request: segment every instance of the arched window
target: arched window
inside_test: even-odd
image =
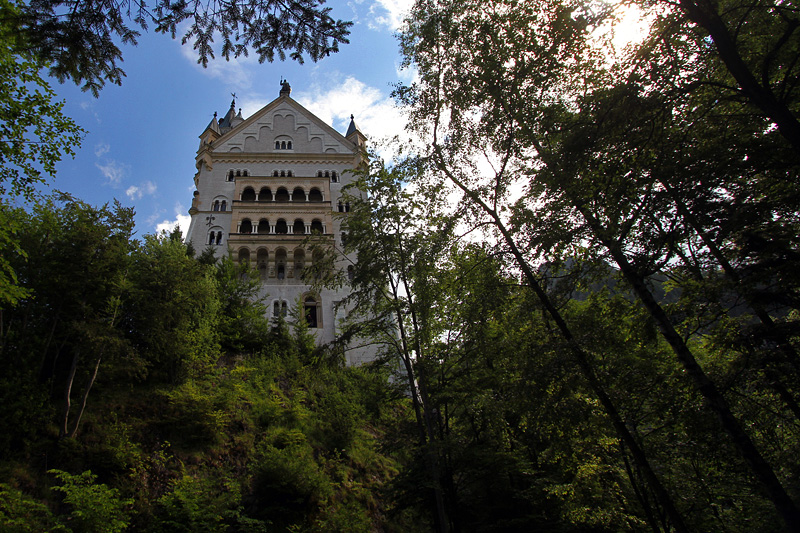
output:
[[[274,170],[273,173],[273,177],[279,177],[279,172],[278,170]]]
[[[245,169],[244,171],[243,169],[242,176],[247,177],[249,174],[248,170]]]
[[[312,202],[321,202],[323,201],[323,197],[321,191],[317,188],[313,188],[310,190],[309,197],[309,201]]]
[[[232,170],[230,170],[228,174],[228,181],[234,181],[234,171]]]
[[[273,315],[276,319],[280,317],[285,318],[288,313],[288,306],[286,300],[282,300],[278,301],[275,301],[273,307]]]
[[[245,248],[241,248],[238,253],[239,264],[245,266],[249,267],[250,254],[249,249]]]
[[[281,141],[281,149],[286,149],[286,141]]]
[[[287,253],[285,249],[281,248],[276,251],[276,257],[275,261],[276,263],[277,279],[281,280],[285,279],[286,275],[286,271]]]
[[[271,202],[272,200],[272,193],[270,188],[268,187],[262,187],[259,192],[258,199],[259,197],[259,202]]]
[[[219,200],[215,200],[214,202],[213,209],[211,210],[215,211],[219,211],[219,207],[220,205]]]
[[[285,171],[283,169],[280,173],[280,177],[285,177],[286,175]]]
[[[295,202],[304,202],[305,200],[305,193],[303,189],[299,187],[297,187],[293,190],[292,197],[292,201]]]
[[[332,170],[331,175],[331,182],[336,183],[338,183],[338,176],[336,172]]]
[[[353,281],[354,277],[354,269],[353,265],[348,265],[347,270],[348,281]]]
[[[259,220],[258,225],[258,233],[261,234],[268,234],[269,232],[269,224],[268,220],[269,219],[263,218]]]
[[[280,142],[276,140],[275,143],[275,149],[280,149]]]
[[[242,194],[241,199],[244,202],[252,202],[256,200],[256,195],[254,190],[252,187],[248,187],[243,190]]]
[[[319,307],[316,299],[312,296],[307,296],[304,301],[304,313],[307,324],[309,328],[319,328],[321,325],[321,321],[319,315]]]
[[[317,177],[323,177],[323,173],[322,171],[318,171],[317,173]]]
[[[236,170],[236,176],[239,177],[241,176],[241,170]]]
[[[323,233],[323,226],[322,222],[318,219],[314,219],[311,224],[311,232],[314,233]]]
[[[278,202],[288,202],[289,200],[289,195],[288,191],[285,187],[281,187],[277,190],[275,200]]]
[[[222,235],[223,237],[222,231],[218,231],[216,237],[216,245],[220,245],[222,241]]]
[[[291,140],[287,142],[287,148],[291,150],[292,148],[292,142]]]
[[[257,252],[257,257],[256,262],[259,272],[261,278],[266,279],[268,275],[268,252],[265,248],[260,248]]]
[[[338,212],[343,212],[344,206],[343,208],[343,204],[340,200],[338,203]]]
[[[305,232],[305,225],[302,219],[297,219],[294,221],[293,228],[293,233],[296,234],[304,234]]]
[[[276,234],[287,234],[288,232],[288,226],[285,220],[283,219],[279,219],[276,224],[275,229]]]
[[[221,205],[221,211],[226,211],[227,205],[226,200],[222,200]]]
[[[248,234],[252,233],[252,224],[250,220],[248,219],[243,219],[240,225],[240,233],[243,234]]]
[[[293,177],[293,173],[292,170],[290,170],[287,172],[287,176],[289,177]]]
[[[208,245],[213,245],[214,243],[215,238],[215,234],[213,231],[209,233],[209,238]]]
[[[330,175],[329,171],[325,171],[324,176],[324,177],[328,178],[326,177],[330,177]]]

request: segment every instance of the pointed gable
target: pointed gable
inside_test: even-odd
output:
[[[233,127],[214,144],[214,153],[235,152],[243,153],[310,154],[352,154],[356,147],[354,143],[343,136],[289,96],[284,94],[241,122],[233,121]]]

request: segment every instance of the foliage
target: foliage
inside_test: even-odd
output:
[[[234,482],[227,480],[222,483],[208,479],[198,479],[189,475],[185,475],[174,483],[172,491],[164,495],[159,502],[162,512],[162,517],[157,530],[167,532],[214,532],[227,530],[225,520],[234,514],[240,496],[238,487]]]
[[[133,226],[133,210],[119,206],[92,207],[67,195],[54,195],[34,206],[31,213],[20,212],[20,243],[29,256],[9,256],[21,283],[31,294],[3,314],[3,362],[10,374],[23,380],[17,389],[25,392],[31,406],[42,399],[42,382],[49,382],[63,394],[59,424],[62,436],[74,436],[103,360],[122,372],[136,372],[136,359],[131,358],[124,335],[117,328],[120,311],[120,300],[124,290],[128,254]],[[72,404],[76,393],[80,399],[76,411]],[[33,416],[25,425],[37,419]]]
[[[131,287],[123,307],[122,325],[129,333],[129,340],[146,362],[149,374],[156,379],[174,382],[203,374],[213,367],[219,354],[219,341],[220,303],[212,269],[195,261],[187,252],[186,246],[178,239],[170,238],[166,235],[147,235],[143,242],[131,255],[129,278]]]
[[[56,490],[64,494],[64,502],[70,506],[71,511],[68,519],[70,526],[80,531],[91,532],[117,532],[122,531],[128,527],[128,513],[126,508],[132,504],[132,499],[123,499],[119,497],[119,490],[111,488],[104,484],[95,484],[96,477],[89,470],[75,476],[61,470],[54,469],[49,471],[63,484],[52,487]]]
[[[0,525],[4,531],[11,533],[34,533],[42,531],[64,532],[69,530],[57,522],[50,510],[46,505],[23,493],[19,490],[6,484],[0,484]]]
[[[17,27],[8,19],[19,13],[16,6],[4,0],[0,4],[0,251],[0,305],[13,305],[21,298],[30,294],[18,283],[17,275],[8,258],[14,255],[25,257],[25,251],[20,246],[17,234],[20,230],[20,213],[14,208],[20,204],[33,202],[36,196],[36,187],[54,176],[56,163],[66,156],[73,156],[83,137],[84,131],[62,113],[64,103],[54,101],[55,94],[46,81],[39,75],[40,63],[28,54],[15,53],[11,45],[17,34]]]
[[[401,38],[405,59],[419,71],[419,81],[395,92],[412,117],[411,128],[426,143],[420,163],[429,165],[426,175],[433,184],[448,184],[470,208],[462,210],[463,220],[483,225],[490,247],[509,256],[552,320],[635,461],[635,476],[627,465],[630,488],[642,507],[635,521],[653,528],[707,529],[702,516],[678,504],[689,487],[679,487],[655,471],[663,460],[634,423],[643,414],[629,407],[643,401],[644,392],[623,396],[605,366],[637,354],[647,365],[634,364],[647,384],[682,371],[687,382],[669,379],[676,387],[664,392],[676,417],[654,427],[686,427],[685,440],[705,446],[721,428],[731,439],[704,453],[715,459],[703,467],[715,473],[723,461],[730,476],[711,476],[715,486],[703,485],[712,509],[720,495],[754,502],[764,524],[776,521],[763,507],[767,500],[789,528],[798,528],[800,515],[780,447],[796,448],[795,431],[780,435],[780,445],[764,439],[758,420],[787,420],[796,429],[798,380],[795,324],[780,318],[796,306],[797,279],[784,269],[794,269],[797,244],[782,228],[795,228],[798,209],[796,179],[798,164],[795,132],[798,96],[795,83],[798,47],[795,17],[774,4],[683,2],[673,6],[642,3],[658,20],[648,40],[618,61],[601,47],[608,43],[598,34],[612,13],[606,6],[589,2],[417,2]],[[596,335],[581,335],[588,316],[571,314],[570,300],[580,293],[554,291],[552,277],[566,276],[550,266],[583,259],[619,268],[621,286],[628,288],[674,358],[653,366],[654,340],[642,345],[637,336],[598,340]],[[610,476],[607,460],[596,464],[587,456],[584,472]],[[622,322],[627,306],[612,305],[595,308]],[[690,445],[674,463],[688,469],[696,453]],[[761,484],[748,498],[739,495],[750,474]],[[726,526],[742,521],[720,512],[714,516]],[[581,278],[583,271],[566,269],[567,278]],[[668,300],[661,289],[666,279],[673,292]],[[583,295],[599,290],[589,285]]]
[[[243,265],[238,265],[228,256],[222,258],[216,266],[215,277],[220,295],[221,304],[219,329],[221,346],[225,350],[238,353],[256,351],[264,344],[269,333],[268,310],[259,296],[260,282],[258,277],[250,276],[254,272]]]
[[[152,25],[157,33],[168,33],[174,38],[179,30],[185,32],[181,38],[183,44],[190,43],[198,53],[198,62],[205,66],[214,58],[213,39],[221,37],[221,55],[226,59],[245,56],[253,50],[261,61],[285,60],[287,52],[292,59],[302,63],[306,55],[315,61],[338,51],[339,44],[346,44],[351,23],[332,19],[322,0],[294,0],[287,2],[272,0],[253,0],[243,3],[218,2],[204,3],[194,1],[174,3],[162,0],[151,3],[110,0],[76,4],[59,0],[33,0],[20,7],[19,12],[4,7],[0,16],[9,26],[17,28],[15,49],[27,51],[50,65],[50,73],[61,82],[70,79],[96,96],[106,81],[120,85],[125,72],[118,66],[123,57],[118,43],[136,45],[141,30],[146,30]]]

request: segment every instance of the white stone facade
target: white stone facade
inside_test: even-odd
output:
[[[186,238],[198,252],[211,246],[218,258],[228,253],[236,262],[243,262],[258,270],[270,316],[295,309],[298,303],[303,306],[312,331],[320,344],[334,341],[338,321],[345,311],[337,305],[347,294],[346,289],[313,291],[301,278],[301,271],[314,263],[309,237],[341,250],[342,226],[346,224],[346,216],[333,216],[350,208],[341,199],[341,189],[353,179],[351,171],[361,163],[365,139],[352,121],[345,138],[291,98],[289,84],[283,81],[279,97],[245,120],[235,112],[235,102],[223,119],[214,118],[200,137],[201,143],[196,158],[197,172],[194,178],[196,189],[190,211],[191,223]],[[346,351],[347,364],[358,364],[371,359],[375,350],[360,348]],[[338,254],[335,267],[345,273],[355,259]]]

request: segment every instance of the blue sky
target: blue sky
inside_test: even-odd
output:
[[[245,118],[278,96],[280,77],[287,78],[293,88],[292,97],[344,134],[351,113],[364,134],[376,139],[402,133],[402,118],[389,96],[394,83],[409,80],[411,73],[399,71],[400,56],[394,34],[410,1],[364,0],[359,2],[334,0],[327,3],[334,18],[353,21],[349,44],[322,61],[300,65],[292,61],[259,64],[255,56],[232,61],[216,60],[205,69],[198,65],[192,49],[165,35],[144,32],[137,46],[124,46],[122,67],[127,75],[121,86],[105,86],[98,99],[70,84],[52,83],[60,99],[66,100],[65,112],[88,132],[75,158],[61,161],[53,187],[95,205],[120,200],[125,206],[135,206],[138,236],[180,224],[185,233],[193,188],[194,160],[200,136],[216,111],[222,117],[230,105],[233,92]]]

